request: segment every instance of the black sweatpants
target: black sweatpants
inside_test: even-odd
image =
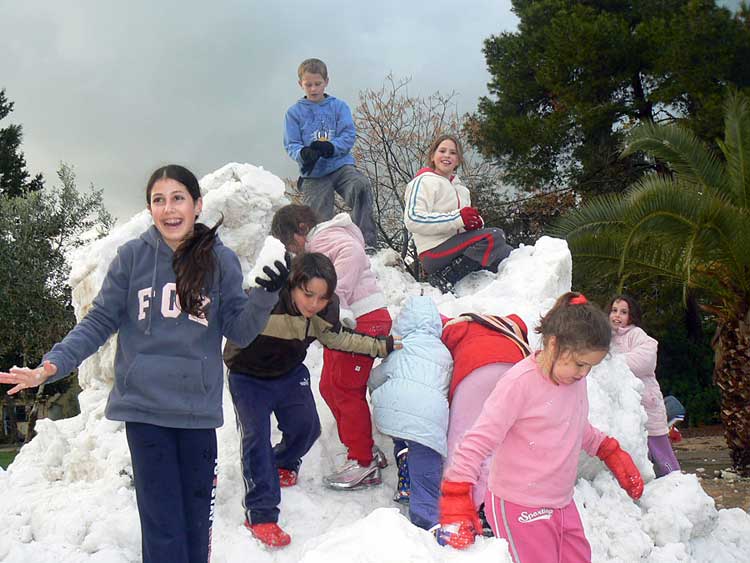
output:
[[[126,433],[132,461],[142,536],[142,563],[204,563],[210,561],[211,539],[217,468],[217,445],[215,429],[186,429],[162,427],[144,423],[126,422]]]

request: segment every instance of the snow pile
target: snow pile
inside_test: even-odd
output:
[[[10,563],[127,563],[140,561],[140,536],[130,461],[122,424],[106,420],[102,414],[113,375],[114,338],[80,368],[82,415],[65,421],[39,421],[37,438],[25,446],[7,472],[0,472],[0,560]],[[465,553],[438,546],[430,534],[411,526],[390,498],[396,482],[394,463],[383,471],[384,485],[359,491],[331,491],[322,486],[322,477],[344,459],[332,415],[313,384],[322,424],[322,436],[302,462],[299,486],[282,490],[281,524],[294,538],[290,547],[276,551],[265,550],[243,529],[242,495],[238,436],[228,391],[224,396],[225,425],[219,429],[219,481],[213,538],[213,562],[222,563],[242,561],[326,563],[371,562],[510,562],[505,541],[498,539],[481,539]],[[632,455],[648,482],[642,499],[636,503],[629,499],[600,461],[582,454],[575,496],[596,561],[723,561],[746,561],[750,548],[750,516],[740,509],[718,511],[692,475],[673,474],[656,482],[646,452],[645,415],[639,403],[640,382],[631,374],[620,357],[608,358],[589,375],[590,419],[598,427],[617,438]],[[484,272],[473,274],[457,286],[458,297],[442,294],[406,275],[395,252],[381,251],[372,259],[394,316],[406,297],[423,292],[434,297],[442,313],[451,316],[467,311],[505,314],[516,311],[532,328],[558,295],[571,287],[571,258],[564,241],[544,237],[534,245],[515,250],[497,275]],[[223,214],[222,240],[237,252],[247,277],[258,256],[275,210],[285,203],[282,180],[252,165],[230,164],[201,180],[205,195],[203,221],[211,226]],[[71,274],[78,315],[83,313],[95,295],[118,245],[140,234],[151,222],[145,211],[78,254]],[[305,361],[315,381],[319,379],[323,349],[314,344]],[[376,435],[377,443],[393,460],[389,438]]]

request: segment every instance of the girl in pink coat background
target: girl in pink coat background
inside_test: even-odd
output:
[[[680,467],[671,446],[665,403],[655,372],[657,361],[658,342],[640,328],[641,318],[641,310],[637,300],[627,295],[616,295],[609,303],[609,318],[612,328],[611,352],[624,354],[626,363],[635,376],[643,382],[642,403],[647,415],[648,450],[657,478],[674,471],[679,471]]]
[[[363,235],[347,213],[341,213],[324,222],[320,222],[315,212],[308,205],[289,204],[279,209],[274,216],[271,228],[272,235],[277,238],[293,253],[316,252],[323,254],[333,262],[338,280],[335,292],[339,299],[342,324],[356,332],[372,336],[384,336],[390,333],[392,320],[387,308],[386,300],[365,251]],[[330,488],[346,490],[382,483],[380,471],[388,463],[381,451],[374,446],[370,411],[366,396],[368,380],[374,359],[368,356],[326,349],[324,351],[324,365],[321,373],[320,393],[334,415],[340,440],[348,450],[347,460],[341,468],[323,479]]]

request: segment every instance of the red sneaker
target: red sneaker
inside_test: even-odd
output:
[[[296,485],[298,480],[298,475],[296,471],[283,468],[278,468],[278,473],[279,477],[280,487],[290,487]]]
[[[277,523],[265,523],[251,524],[246,520],[244,524],[254,537],[269,547],[282,547],[290,544],[291,540],[290,535],[286,533],[279,527]]]

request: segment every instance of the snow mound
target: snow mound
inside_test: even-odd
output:
[[[71,420],[38,421],[38,436],[21,450],[14,463],[0,477],[0,560],[10,563],[129,563],[140,561],[140,532],[124,425],[104,419],[104,406],[113,378],[114,338],[79,369],[81,414]],[[465,553],[437,546],[431,535],[410,525],[390,498],[396,483],[395,463],[383,471],[384,486],[344,493],[325,489],[321,479],[344,459],[332,415],[313,384],[322,426],[322,436],[304,459],[298,486],[282,490],[281,525],[293,536],[292,544],[283,550],[267,551],[244,530],[238,434],[227,389],[224,398],[225,425],[219,429],[219,475],[213,537],[213,562],[222,563],[245,561],[305,563],[394,562],[510,561],[503,539],[481,539]],[[718,510],[693,475],[674,474],[656,481],[647,455],[645,417],[639,398],[640,384],[620,357],[609,357],[588,376],[591,422],[616,438],[631,454],[647,481],[642,500],[633,503],[598,459],[581,456],[575,496],[596,562],[734,562],[747,561],[750,550],[750,516],[740,509]],[[384,249],[371,258],[394,317],[408,295],[432,295],[442,313],[450,316],[469,311],[498,314],[517,313],[527,322],[534,347],[540,343],[532,331],[540,317],[571,284],[571,256],[564,241],[543,236],[535,245],[515,249],[498,274],[476,273],[459,283],[454,297],[412,280],[395,252]],[[202,221],[211,226],[223,216],[222,241],[237,252],[247,279],[258,257],[274,212],[286,202],[282,180],[253,165],[231,163],[201,179],[205,203]],[[76,254],[71,274],[76,314],[84,314],[97,292],[118,246],[147,229],[151,217],[143,210],[102,240],[95,241]],[[323,350],[316,344],[310,348],[306,361],[314,382],[319,381]],[[377,435],[376,440],[392,461],[390,439]]]

